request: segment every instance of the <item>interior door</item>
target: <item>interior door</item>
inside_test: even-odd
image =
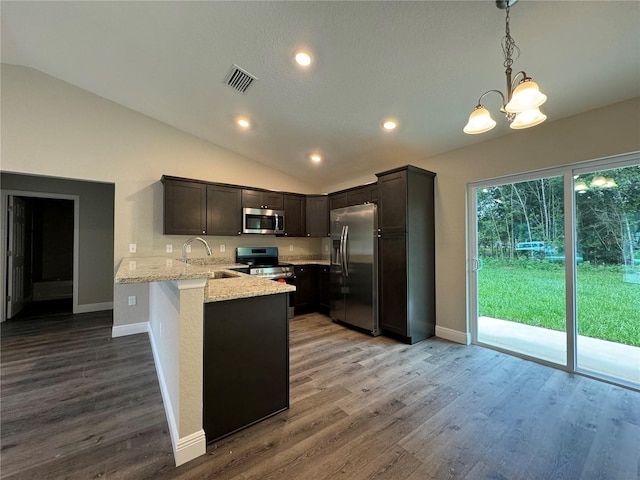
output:
[[[25,219],[26,203],[22,198],[10,195],[8,198],[8,241],[7,258],[8,262],[7,277],[7,319],[11,318],[17,314],[24,306],[25,256],[24,248],[25,242],[26,224]]]

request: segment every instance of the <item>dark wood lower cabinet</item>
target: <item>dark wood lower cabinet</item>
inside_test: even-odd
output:
[[[260,421],[289,407],[289,349],[288,294],[276,294],[218,302],[207,303],[204,307],[204,336],[203,425],[208,443]]]
[[[304,266],[295,266],[295,280],[296,290],[294,299],[295,315],[315,311],[317,304],[317,299],[315,294],[317,285],[315,265],[306,265]]]
[[[326,315],[329,315],[330,309],[330,266],[320,265],[317,268],[318,287],[319,297],[317,311]]]
[[[402,233],[383,235],[379,240],[379,276],[378,280],[379,290],[379,311],[380,327],[384,330],[405,337],[410,337],[407,320],[407,289],[406,234]]]
[[[296,290],[294,299],[295,311],[296,315],[312,312],[318,312],[329,315],[330,291],[330,283],[329,266],[313,264],[309,264],[295,267],[296,282],[295,280]]]

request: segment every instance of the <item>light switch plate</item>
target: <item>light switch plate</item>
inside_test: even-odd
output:
[[[131,244],[129,244],[129,253],[136,253],[137,251],[137,244],[133,243]]]
[[[225,252],[226,248],[224,244],[221,244],[219,248],[220,250],[220,252]]]
[[[294,250],[294,246],[293,245],[289,245],[289,251],[293,251]]]
[[[136,296],[129,296],[128,299],[128,305],[131,306],[135,306],[136,304]]]
[[[166,247],[166,253],[171,253],[173,252],[173,248],[172,244],[167,244]]]

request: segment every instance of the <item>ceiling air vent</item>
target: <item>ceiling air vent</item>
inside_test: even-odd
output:
[[[225,78],[225,83],[232,88],[244,94],[257,78],[244,70],[237,65],[233,64]]]

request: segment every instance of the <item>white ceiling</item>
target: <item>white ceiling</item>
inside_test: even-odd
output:
[[[490,133],[470,137],[461,131],[480,95],[488,89],[506,90],[500,41],[504,35],[504,10],[497,9],[494,1],[355,2],[351,1],[246,2],[178,1],[154,2],[30,2],[1,1],[2,32],[2,62],[34,68],[312,184],[329,185],[506,134],[523,134],[511,131],[498,112],[499,96],[489,96],[484,101],[499,125]],[[524,70],[538,82],[549,101],[541,108],[551,121],[640,95],[640,1],[554,1],[520,0],[511,10],[511,34],[522,51],[513,71]],[[244,96],[222,83],[234,62],[259,78]],[[292,64],[292,52],[301,46],[311,50],[316,61],[306,72]],[[383,132],[379,124],[384,117],[397,117],[401,127],[394,133]],[[254,124],[249,132],[239,131],[233,121],[239,114],[249,117]],[[321,165],[311,164],[307,156],[316,150],[325,157]]]

